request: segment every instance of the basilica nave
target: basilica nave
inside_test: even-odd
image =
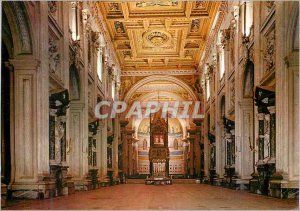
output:
[[[201,1],[151,0],[139,1],[1,1],[1,208],[8,209],[194,209],[298,209],[299,179],[299,1]]]

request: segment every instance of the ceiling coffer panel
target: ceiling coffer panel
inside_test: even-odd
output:
[[[211,29],[212,23],[218,9],[220,2],[204,1],[190,1],[158,0],[156,1],[120,2],[99,2],[98,4],[104,17],[107,26],[121,65],[123,70],[143,70],[156,69],[165,70],[177,68],[181,68],[192,69],[196,67],[202,55],[207,37]]]

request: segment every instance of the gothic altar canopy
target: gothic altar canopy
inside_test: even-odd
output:
[[[149,154],[150,168],[150,176],[154,178],[155,178],[159,177],[164,178],[169,176],[169,158],[168,137],[168,121],[169,120],[160,118],[160,115],[156,115],[155,117],[154,115],[153,121],[150,117],[150,150]]]

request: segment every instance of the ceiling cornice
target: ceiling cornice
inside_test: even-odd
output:
[[[123,71],[121,72],[121,76],[141,76],[158,75],[165,75],[166,73],[169,75],[195,75],[199,74],[199,71],[195,69],[172,69],[170,70],[143,70],[137,71],[139,70],[127,71]]]

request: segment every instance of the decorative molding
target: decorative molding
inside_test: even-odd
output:
[[[164,74],[173,75],[195,75],[199,74],[199,71],[195,69],[176,69],[174,70],[139,70],[127,71],[123,71],[121,72],[121,76],[141,76],[158,75],[166,75]]]
[[[53,40],[55,39],[51,37],[49,37],[49,50],[48,48],[49,56],[49,71],[53,73],[58,73],[56,72],[60,71],[58,67],[59,67],[61,58],[59,51],[59,49],[58,45],[57,40]]]
[[[265,37],[265,46],[263,50],[264,67],[264,71],[267,72],[271,71],[275,66],[275,56],[276,52],[275,37],[275,28],[273,28]]]
[[[103,19],[102,13],[97,2],[88,2],[88,4],[91,9],[92,16],[95,17],[96,23],[98,26],[100,31],[102,31],[103,38],[106,40],[107,48],[111,49],[115,49],[114,48],[113,44],[109,36],[109,33],[105,24],[104,17]],[[120,72],[120,70],[121,70],[119,61],[115,51],[113,50],[109,51],[111,52],[110,60],[113,60],[116,65],[117,70]]]
[[[217,17],[218,18],[215,26],[211,31],[206,42],[206,46],[201,60],[199,66],[201,67],[198,69],[203,69],[203,65],[205,64],[208,59],[210,54],[211,48],[215,39],[218,34],[219,30],[224,19],[228,4],[228,2],[222,1],[221,5],[220,5]]]

